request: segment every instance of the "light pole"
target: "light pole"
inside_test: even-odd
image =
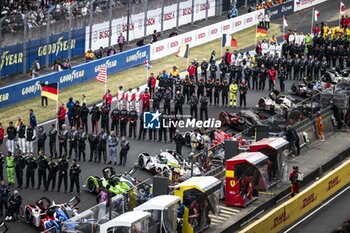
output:
[[[23,20],[24,21],[23,24],[24,29],[23,32],[23,74],[25,74],[27,70],[26,71],[27,55],[27,46],[28,28],[28,16],[33,12],[31,11],[30,11],[26,13]]]
[[[49,47],[50,41],[50,26],[51,22],[50,17],[51,12],[55,9],[55,6],[54,6],[50,8],[47,13],[46,19],[47,23],[46,28],[46,43],[47,47]],[[47,51],[46,56],[46,61],[45,61],[47,69],[49,66],[49,55]]]
[[[73,15],[72,13],[73,9],[77,4],[77,2],[72,3],[74,4],[71,3],[69,10],[69,20],[68,37],[68,58],[70,61],[71,57],[71,47],[72,31],[72,25]]]
[[[93,5],[95,1],[96,0],[92,0],[90,1],[90,5],[89,14],[90,14],[89,21],[89,47],[90,51],[92,47],[92,37],[93,33],[92,31],[93,21],[94,9]]]

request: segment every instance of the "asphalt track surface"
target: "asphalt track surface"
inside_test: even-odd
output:
[[[127,162],[125,167],[119,166],[114,166],[117,173],[130,170],[135,164],[138,154],[142,152],[146,152],[150,154],[155,154],[159,153],[160,149],[175,149],[175,144],[160,142],[148,141],[138,141],[131,139],[129,140],[131,148],[128,154]],[[23,189],[19,190],[23,198],[23,206],[26,204],[33,204],[40,198],[45,196],[53,200],[57,203],[63,203],[67,201],[76,194],[70,193],[64,194],[61,186],[61,192],[44,192],[40,190]],[[288,23],[291,28],[295,28],[306,33],[310,31],[311,8],[288,16]],[[102,176],[102,170],[106,165],[99,163],[80,162],[82,170],[80,178],[80,187],[84,184],[87,177],[93,175]],[[327,19],[338,13],[339,7],[338,1],[336,5],[333,1],[328,1],[328,2],[318,5],[317,8],[321,13],[321,20]],[[79,206],[79,212],[88,209],[96,204],[96,194],[89,193],[86,189],[81,188],[82,192],[80,195],[81,202]],[[6,223],[9,227],[9,233],[26,232],[24,233],[39,232],[36,228],[27,224],[23,221],[19,222],[13,223]],[[249,90],[247,96],[247,108],[252,108],[256,107],[258,99],[263,96],[268,96],[268,92],[265,88],[265,91],[253,91]],[[217,118],[219,113],[222,111],[234,112],[240,110],[238,109],[217,107],[209,107],[209,117]],[[135,173],[135,177],[140,180],[150,179],[154,175],[144,171],[139,170]],[[183,147],[183,154],[186,158],[189,152],[189,148]],[[184,114],[189,114],[189,106],[185,104],[184,107]],[[286,85],[286,89],[288,90],[293,81],[287,80]],[[21,113],[25,121],[28,121],[27,113]],[[48,131],[49,123],[45,123],[44,126],[45,131]],[[350,6],[350,0],[344,1],[346,6]],[[87,144],[87,157],[89,157],[89,147]],[[283,19],[278,19],[275,23],[279,23]],[[48,141],[45,149],[48,151]],[[53,102],[49,100],[49,104],[53,104]],[[68,192],[70,182],[68,180]],[[17,116],[14,116],[14,122]],[[182,132],[187,131],[184,128]],[[112,105],[113,110],[114,105]]]
[[[336,229],[343,224],[343,222],[350,219],[350,208],[349,210],[350,202],[350,187],[338,196],[334,196],[334,199],[328,203],[326,201],[326,205],[318,211],[310,216],[309,218],[302,222],[287,233],[329,233]]]

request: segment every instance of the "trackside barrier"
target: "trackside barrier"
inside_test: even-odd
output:
[[[260,10],[249,13],[230,19],[205,27],[195,30],[173,37],[156,42],[151,45],[151,55],[150,59],[153,60],[159,59],[177,52],[179,48],[182,44],[189,44],[190,48],[221,38],[223,33],[230,34],[235,33],[255,25],[258,23],[258,17],[260,14],[264,14],[264,10]]]
[[[37,78],[0,88],[0,108],[14,104],[40,95],[41,91],[41,83],[52,83],[59,82],[59,89],[63,89],[74,85],[83,83],[96,77],[99,71],[99,67],[106,64],[107,70],[107,74],[111,74],[119,72],[144,63],[145,58],[150,55],[150,45],[145,45],[145,46],[133,49],[97,60],[76,66],[71,69],[53,73]]]
[[[350,183],[350,159],[340,166],[310,186],[293,198],[284,203],[280,206],[271,211],[266,215],[241,231],[241,233],[279,232],[309,212],[342,188]]]

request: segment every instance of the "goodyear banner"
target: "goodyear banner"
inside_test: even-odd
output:
[[[61,71],[49,74],[44,76],[8,86],[0,88],[0,108],[32,98],[40,95],[41,89],[41,83],[48,83],[59,82],[59,88],[62,89],[77,84],[82,83],[95,78],[99,71],[99,67],[102,65],[106,65],[108,75],[113,74],[144,63],[144,59],[150,56],[150,44],[145,46],[141,47],[97,60],[74,67],[71,69]]]
[[[271,211],[266,215],[241,231],[240,233],[255,233],[268,232],[270,233],[279,232],[296,221],[319,205],[342,188],[350,183],[350,160],[349,160],[312,185],[291,199],[275,209]]]
[[[40,65],[44,65],[46,61],[46,55],[48,55],[50,64],[59,58],[64,59],[68,57],[68,49],[71,48],[71,57],[78,56],[84,54],[85,50],[85,29],[81,28],[72,31],[72,38],[69,44],[68,39],[68,32],[56,35],[52,35],[49,39],[49,43],[47,44],[46,38],[36,40],[28,41],[27,44],[27,55],[26,69],[30,70],[31,67],[36,58],[39,58]],[[18,73],[23,71],[23,54],[23,44],[18,44],[12,46],[4,47],[0,49],[0,68],[1,76],[4,76],[13,74]]]

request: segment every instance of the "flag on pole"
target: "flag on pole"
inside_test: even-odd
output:
[[[46,97],[53,100],[58,101],[58,83],[44,84],[43,82],[41,85],[41,96]]]
[[[320,16],[320,12],[316,10],[314,12],[314,20],[317,21]]]
[[[232,36],[225,34],[223,34],[222,39],[222,47],[230,46],[235,47],[237,47],[237,40]]]
[[[257,27],[256,30],[256,37],[262,37],[267,36],[267,30],[263,28]]]
[[[107,82],[108,77],[107,76],[107,69],[105,65],[103,65],[99,67],[99,73],[97,77],[96,76],[96,80],[102,83],[106,84]]]
[[[288,27],[288,24],[287,19],[284,15],[283,20],[283,27]]]
[[[152,68],[150,61],[148,61],[148,56],[146,56],[146,58],[144,60],[144,64],[146,69],[149,70],[150,70],[151,66]]]
[[[340,2],[340,13],[342,16],[345,12],[345,6],[343,2]]]
[[[188,58],[189,56],[189,44],[185,44],[181,45],[176,53],[176,56],[179,57]]]

